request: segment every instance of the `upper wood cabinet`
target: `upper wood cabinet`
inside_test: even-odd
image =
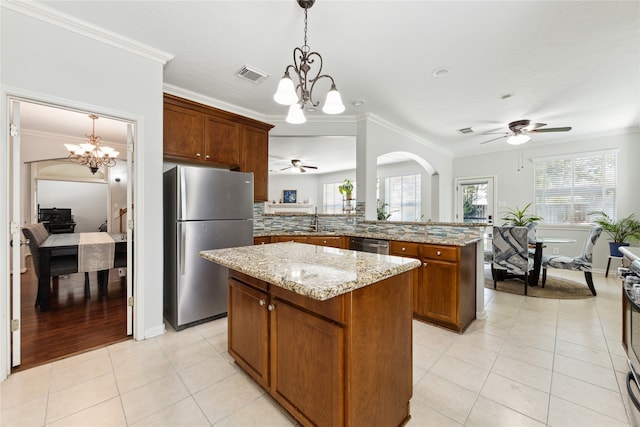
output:
[[[230,169],[254,173],[254,201],[268,201],[268,132],[273,126],[268,124],[164,93],[164,133],[163,142],[165,159],[185,163],[224,166]]]
[[[254,200],[259,201],[268,201],[268,130],[247,126],[243,126],[240,150],[240,171],[245,172],[254,172]]]

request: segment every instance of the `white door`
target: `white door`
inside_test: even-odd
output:
[[[11,357],[12,361],[11,366],[13,367],[21,364],[21,336],[20,332],[21,310],[21,296],[20,292],[21,270],[21,263],[20,248],[21,244],[24,240],[20,226],[21,222],[20,211],[21,204],[20,195],[20,176],[21,172],[20,149],[20,103],[13,100],[9,102],[10,117],[11,163],[11,183],[10,216],[12,249],[11,247],[12,294],[11,315],[11,331],[12,353]]]
[[[456,179],[456,221],[468,223],[494,223],[495,203],[495,177],[479,177],[475,178],[466,178]]]
[[[127,236],[127,273],[126,277],[127,307],[127,335],[132,335],[133,333],[133,278],[134,271],[133,266],[133,214],[133,176],[134,178],[133,161],[134,153],[133,128],[133,124],[127,124],[127,174],[128,178],[127,193],[126,232]]]

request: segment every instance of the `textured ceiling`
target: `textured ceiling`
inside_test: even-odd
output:
[[[569,139],[639,128],[640,60],[640,2],[631,1],[372,1],[368,2],[318,0],[309,11],[309,46],[324,56],[324,72],[333,75],[347,108],[343,117],[371,113],[459,156],[510,148],[503,139],[483,145],[479,143],[493,137],[485,132],[507,131],[506,124],[519,118],[546,123],[549,127],[572,126],[572,132],[537,134],[531,144],[560,144]],[[281,120],[287,111],[271,99],[286,65],[292,62],[292,49],[302,44],[303,12],[295,0],[269,1],[235,1],[46,1],[41,4],[174,55],[165,68],[164,83],[247,109],[268,121]],[[282,137],[274,141],[270,151],[278,158],[325,162],[310,151],[301,151]],[[271,76],[259,85],[240,79],[234,74],[244,65],[254,66]],[[448,74],[434,78],[433,71],[446,66]],[[470,126],[475,132],[465,136],[456,130]],[[319,111],[307,114],[310,122],[325,114]],[[357,107],[350,103],[359,99],[365,103]],[[279,151],[279,142],[290,147]]]

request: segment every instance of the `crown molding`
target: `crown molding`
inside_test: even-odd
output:
[[[51,24],[132,53],[137,55],[160,63],[164,65],[175,57],[173,55],[131,39],[63,13],[37,2],[33,1],[1,0],[1,7]]]
[[[402,135],[418,143],[444,155],[450,158],[454,158],[454,152],[447,150],[436,144],[402,128],[372,113],[366,113],[358,120],[366,120],[384,127],[394,132]]]

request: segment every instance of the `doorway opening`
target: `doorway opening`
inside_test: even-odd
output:
[[[35,224],[47,225],[47,238],[69,233],[83,235],[108,233],[116,245],[114,263],[108,270],[80,272],[59,275],[49,279],[50,305],[46,311],[34,305],[39,288],[40,250],[36,247],[37,255],[31,254],[31,245],[20,247],[20,274],[12,274],[12,319],[19,319],[19,329],[13,332],[11,342],[12,372],[30,368],[131,338],[132,324],[131,308],[128,304],[132,283],[132,230],[127,227],[130,212],[133,205],[132,179],[133,173],[133,123],[103,116],[96,126],[96,132],[110,145],[119,148],[120,153],[115,166],[110,168],[103,167],[94,175],[85,167],[66,160],[67,151],[63,143],[86,142],[88,112],[71,110],[63,107],[21,100],[11,100],[12,121],[20,123],[19,137],[13,137],[11,185],[18,206],[12,203],[12,221],[25,227]],[[51,212],[69,214],[65,221],[72,223],[73,227],[56,228],[49,222]]]

